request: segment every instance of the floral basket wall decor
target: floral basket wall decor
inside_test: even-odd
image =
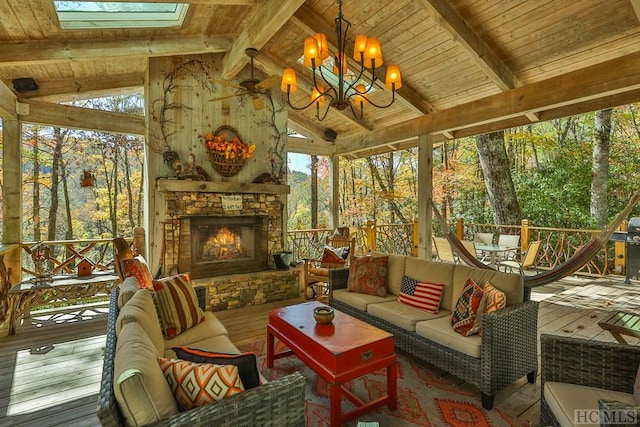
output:
[[[213,133],[209,132],[198,137],[204,140],[210,162],[216,172],[225,177],[232,177],[239,173],[244,166],[247,159],[253,156],[255,149],[255,144],[249,144],[243,141],[237,130],[230,126],[224,125],[216,129]]]

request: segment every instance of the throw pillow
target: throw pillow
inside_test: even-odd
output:
[[[405,275],[402,279],[400,291],[398,295],[398,302],[426,311],[433,314],[437,314],[444,289],[444,284],[437,284],[425,282],[421,282],[411,277]]]
[[[458,299],[454,310],[451,316],[451,324],[455,332],[465,336],[469,336],[478,332],[480,328],[480,324],[476,324],[475,320],[482,300],[483,293],[483,289],[471,279],[468,279],[463,289],[462,293]]]
[[[200,364],[182,360],[168,359],[160,357],[158,360],[165,377],[173,393],[179,408],[183,411],[206,405],[244,391],[243,385],[240,379],[237,366],[227,365]]]
[[[506,295],[501,291],[494,287],[490,282],[486,282],[483,289],[485,296],[484,313],[489,313],[497,311],[505,308],[506,304]]]
[[[190,282],[188,274],[181,274],[181,275],[164,278],[153,282],[153,288],[155,292],[155,298],[164,335],[169,339],[173,338],[182,332],[194,326],[204,320],[204,314],[202,310],[198,305],[197,296]]]
[[[152,275],[144,258],[139,256],[129,259],[124,259],[120,261],[121,269],[125,277],[134,277],[139,281],[140,288],[153,289],[152,283],[153,281]]]
[[[385,297],[387,294],[388,256],[352,256],[347,284],[348,291]]]
[[[226,365],[233,365],[238,367],[240,377],[245,390],[251,389],[260,385],[260,376],[257,367],[257,361],[255,353],[228,354],[226,353],[218,353],[184,346],[171,348],[176,354],[179,359],[185,360],[197,363],[204,363]]]
[[[321,263],[324,264],[328,263],[329,264],[343,264],[345,261],[334,249],[326,245],[323,250],[323,254],[321,259]]]

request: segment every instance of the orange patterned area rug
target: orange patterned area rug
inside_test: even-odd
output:
[[[403,355],[398,354],[398,410],[392,411],[386,407],[370,412],[347,424],[355,427],[358,423],[377,422],[379,426],[443,426],[458,427],[507,426],[518,427],[529,424],[508,416],[497,409],[488,412],[482,408],[479,394],[460,389],[454,383],[431,372]],[[258,354],[258,369],[268,381],[299,371],[307,379],[306,394],[306,427],[326,427],[329,423],[329,385],[295,356],[277,359],[272,369],[267,368],[265,359],[266,351],[265,340],[241,346],[241,351],[249,351]],[[363,400],[368,401],[386,394],[386,370],[382,369],[346,384],[347,388]],[[343,413],[355,407],[344,397],[342,403]],[[282,344],[278,343],[276,353],[283,350]]]

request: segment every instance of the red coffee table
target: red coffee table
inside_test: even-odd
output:
[[[397,374],[393,335],[336,310],[333,322],[327,325],[317,324],[313,317],[313,308],[325,305],[315,301],[272,310],[269,315],[267,330],[267,366],[272,368],[275,359],[294,354],[330,385],[330,402],[331,426],[339,426],[363,414],[386,404],[392,410],[397,409]],[[343,387],[344,383],[385,367],[387,371],[387,395],[366,403]],[[343,395],[357,407],[345,414],[341,414],[341,399]],[[275,337],[290,349],[278,354],[274,354]]]

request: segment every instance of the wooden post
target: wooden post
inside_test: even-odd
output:
[[[418,255],[418,243],[419,235],[418,220],[416,217],[413,221],[412,232],[412,256],[417,257]]]
[[[428,135],[424,134],[418,136],[418,201],[417,205],[418,211],[418,258],[431,259],[432,255],[432,220],[433,216],[432,205],[432,193],[433,183],[432,179],[433,159],[433,139]]]
[[[367,251],[372,251],[376,250],[376,238],[377,238],[376,234],[377,230],[376,227],[376,220],[368,220],[365,227],[365,231],[366,241],[365,243]]]
[[[464,238],[464,219],[462,218],[458,218],[456,222],[456,233],[457,237],[459,240],[463,240]]]
[[[524,254],[528,249],[530,238],[529,222],[528,219],[522,219],[521,224],[521,236],[520,240],[521,246],[521,254]]]
[[[616,241],[614,244],[614,270],[617,274],[626,275],[626,259],[627,255],[626,246],[627,248],[626,242],[620,242]],[[625,219],[620,225],[617,230],[626,232],[628,229],[628,223]]]

